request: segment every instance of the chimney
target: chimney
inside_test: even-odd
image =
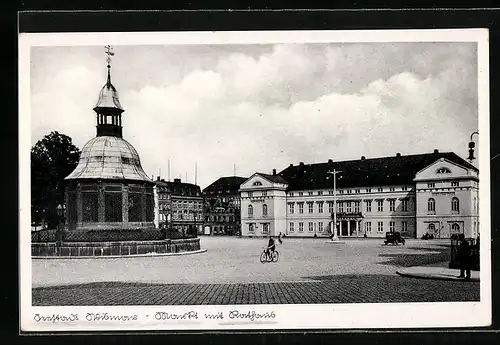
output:
[[[437,154],[439,153],[439,150],[438,149],[434,149],[434,152],[432,153]]]
[[[304,164],[305,163],[301,162],[300,161],[299,166],[304,166]]]
[[[295,165],[291,164],[290,163],[289,167],[293,167]]]
[[[397,152],[399,153],[396,153],[396,157],[401,157],[401,153]]]
[[[174,183],[181,183],[181,179],[179,178],[174,178]]]
[[[157,181],[160,181],[160,176],[157,176]]]
[[[365,160],[367,158],[365,156],[361,156],[361,160]]]
[[[332,164],[333,162],[332,158],[331,160],[330,158],[328,161],[329,164]]]
[[[272,173],[273,171],[273,173],[271,174],[276,175],[276,169],[273,169]]]

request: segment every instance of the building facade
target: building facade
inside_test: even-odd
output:
[[[208,235],[240,235],[241,231],[240,208],[241,210],[240,194],[239,192],[240,184],[248,179],[244,177],[233,176],[229,177],[221,177],[203,190],[204,208],[204,227],[203,234]]]
[[[468,237],[477,237],[479,228],[478,209],[478,169],[452,152],[441,153],[436,149],[433,153],[403,156],[399,153],[392,157],[367,159],[363,156],[360,160],[335,162],[331,159],[327,163],[291,165],[278,174],[269,175],[256,173],[240,186],[242,236],[262,236],[284,234],[297,237],[311,237],[330,236],[334,228],[332,218],[335,206],[337,215],[336,231],[340,237],[384,237],[386,232],[396,231],[409,238],[419,238],[426,233],[432,234],[436,237],[447,238],[454,233],[463,233]],[[334,193],[334,175],[336,180]]]
[[[203,199],[200,187],[193,184],[181,182],[181,179],[174,179],[174,181],[166,181],[158,176],[155,182],[155,222],[159,228],[170,229],[185,234],[195,235],[202,232],[204,219],[203,212]]]
[[[241,200],[241,210],[242,236],[261,236],[278,235],[280,232],[285,233],[287,216],[286,212],[287,192],[287,182],[273,170],[273,175],[259,173],[255,173],[240,186]]]
[[[418,235],[425,233],[433,234],[437,238],[443,237],[447,238],[454,234],[465,233],[471,237],[476,238],[479,233],[479,188],[478,171],[474,169],[469,169],[446,159],[442,158],[418,173],[415,178],[416,188],[417,210],[416,214],[417,228],[421,230]]]

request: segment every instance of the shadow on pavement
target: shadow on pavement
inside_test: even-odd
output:
[[[386,258],[388,260],[378,263],[380,264],[400,267],[427,266],[450,261],[451,250],[449,245],[438,244],[431,248],[413,247],[408,247],[405,249],[410,249],[416,251],[425,251],[426,253],[411,254],[405,253],[385,253],[379,254],[379,257]]]

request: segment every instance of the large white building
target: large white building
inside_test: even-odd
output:
[[[256,173],[240,185],[241,205],[241,222],[242,236],[275,236],[282,233],[292,237],[309,237],[330,236],[333,227],[332,216],[334,210],[334,191],[333,170],[340,171],[336,174],[337,230],[340,237],[384,237],[387,231],[399,231],[404,237],[419,238],[427,232],[438,238],[447,238],[454,233],[464,233],[466,237],[477,237],[479,228],[478,209],[478,190],[479,186],[478,169],[454,153],[435,150],[431,154],[405,155],[368,159],[363,156],[360,160],[334,162],[330,160],[326,163],[291,165],[279,173],[274,170],[272,174]]]

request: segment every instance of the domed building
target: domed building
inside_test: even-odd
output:
[[[143,170],[138,153],[133,146],[122,137],[122,114],[124,110],[120,103],[117,91],[111,81],[110,66],[108,58],[108,71],[106,84],[101,89],[97,103],[93,110],[96,112],[97,132],[96,137],[87,142],[82,150],[80,160],[76,168],[66,179],[66,222],[68,230],[144,229],[149,228],[154,228],[154,198],[153,191],[154,183]]]

